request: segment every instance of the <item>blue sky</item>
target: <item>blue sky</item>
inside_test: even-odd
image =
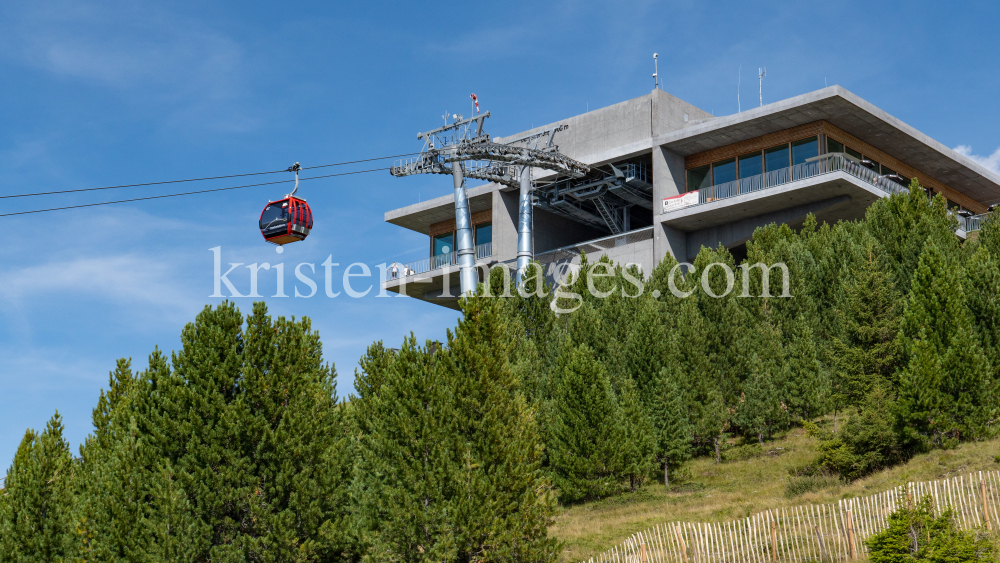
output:
[[[999,167],[1000,5],[995,2],[446,2],[354,3],[162,2],[39,0],[0,4],[0,195],[282,169],[297,161],[307,166],[419,151],[415,133],[440,125],[443,112],[469,112],[469,93],[478,94],[492,135],[508,134],[645,94],[652,88],[652,52],[658,52],[663,89],[717,115],[736,113],[738,69],[742,66],[742,107],[752,107],[757,101],[756,69],[765,65],[764,103],[838,83],[940,141]],[[422,258],[427,238],[383,222],[384,211],[450,192],[446,177],[393,178],[382,172],[302,183],[301,193],[314,208],[317,224],[307,242],[288,246],[282,255],[263,242],[255,224],[263,204],[289,191],[284,185],[0,219],[0,466],[7,467],[26,428],[40,428],[58,408],[74,448],[91,429],[90,411],[117,357],[130,357],[140,370],[152,348],[177,349],[181,327],[212,299],[212,247],[220,246],[223,263],[285,263],[285,292],[292,296],[297,263],[337,262],[333,289],[338,292],[344,265]],[[420,339],[441,338],[458,313],[406,298],[325,297],[321,291],[310,299],[266,297],[272,314],[309,316],[323,337],[325,355],[339,370],[341,396],[351,391],[355,362],[369,343],[381,339],[395,347],[411,331]],[[190,184],[0,200],[0,213],[182,191]],[[274,295],[274,270],[260,272],[260,294]],[[249,289],[247,270],[229,276],[243,293]],[[205,188],[253,182],[226,180],[196,185]],[[245,312],[254,299],[235,299]]]

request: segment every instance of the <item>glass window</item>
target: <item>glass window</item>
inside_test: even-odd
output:
[[[892,175],[896,174],[896,172],[888,167],[882,164],[881,169],[881,174],[884,175]]]
[[[270,226],[284,224],[287,219],[287,214],[286,207],[279,203],[274,203],[268,205],[263,212],[260,221],[260,228],[264,229]]]
[[[862,154],[859,152],[850,148],[845,146],[845,150],[846,154],[847,154],[854,157],[859,160],[862,158]]]
[[[946,199],[947,204],[947,208],[950,210],[956,211],[960,210],[960,206],[956,203],[948,199]]]
[[[454,250],[453,239],[453,233],[447,233],[433,237],[433,255],[436,256],[447,254]]]
[[[713,184],[720,184],[736,180],[737,179],[736,158],[718,162],[712,164],[713,172]]]
[[[808,158],[818,157],[818,137],[812,137],[812,138],[796,141],[791,144],[792,150],[792,165],[803,164]]]
[[[691,169],[687,171],[687,191],[693,191],[705,188],[711,185],[710,178],[710,168],[709,164],[701,167]]]
[[[739,157],[739,173],[740,179],[762,174],[763,172],[763,166],[762,153],[759,152]]]
[[[841,143],[831,138],[827,137],[827,143],[828,153],[844,153],[844,145]]]
[[[487,244],[492,242],[492,223],[482,223],[474,227],[475,243],[477,245]]]
[[[764,151],[765,167],[766,171],[774,171],[780,169],[789,167],[789,150],[788,145],[780,145],[782,146],[773,147]]]

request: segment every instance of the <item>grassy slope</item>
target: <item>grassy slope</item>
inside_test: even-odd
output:
[[[839,499],[874,494],[909,481],[932,480],[982,470],[1000,470],[994,458],[1000,451],[1000,440],[965,445],[953,450],[936,451],[916,457],[906,464],[876,474],[850,484],[828,478],[824,488],[792,498],[785,496],[789,467],[804,465],[814,459],[816,440],[807,436],[802,429],[795,428],[764,447],[773,454],[749,460],[716,464],[713,458],[698,458],[685,465],[692,473],[685,484],[687,488],[705,487],[692,492],[669,492],[662,484],[648,483],[636,493],[563,508],[550,529],[550,534],[565,543],[561,563],[582,561],[619,543],[628,535],[666,521],[724,521],[742,517],[770,508],[801,504],[834,502]]]

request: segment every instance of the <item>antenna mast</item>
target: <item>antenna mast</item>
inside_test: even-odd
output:
[[[762,80],[766,73],[766,67],[764,68],[759,68],[759,87],[760,105],[762,108]]]
[[[653,53],[654,63],[654,71],[653,75],[654,79],[654,89],[659,89],[658,72],[658,53]]]

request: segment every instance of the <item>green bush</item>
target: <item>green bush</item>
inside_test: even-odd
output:
[[[903,461],[904,457],[897,435],[893,429],[893,420],[889,408],[890,402],[882,390],[876,389],[866,401],[858,414],[849,418],[841,431],[837,436],[823,442],[819,446],[821,465],[838,474],[845,480],[850,481],[860,478]]]
[[[994,561],[996,549],[992,542],[979,530],[959,531],[952,512],[948,509],[936,518],[932,512],[930,498],[925,496],[913,509],[902,508],[889,515],[888,528],[864,541],[868,549],[871,563],[893,563],[916,562],[952,563],[982,561]]]

